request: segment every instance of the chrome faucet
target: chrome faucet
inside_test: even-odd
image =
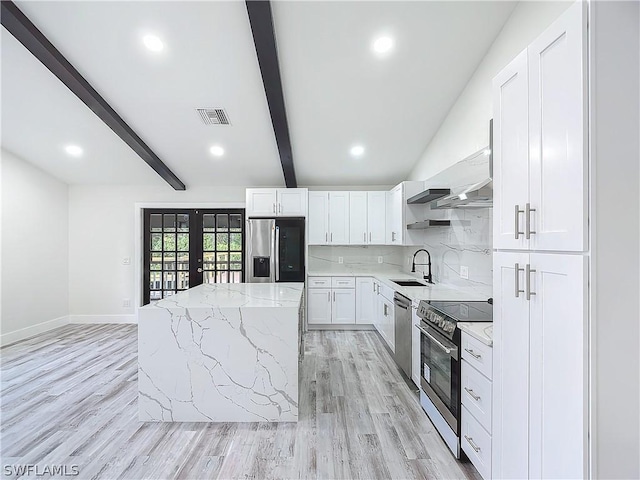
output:
[[[411,273],[415,273],[415,269],[416,265],[428,265],[428,272],[425,276],[423,273],[423,277],[426,282],[431,284],[435,283],[432,280],[431,264],[431,260],[430,253],[425,249],[419,249],[414,253],[413,257]],[[415,261],[417,254],[422,251],[426,253],[428,257],[428,263],[426,264],[416,264]]]

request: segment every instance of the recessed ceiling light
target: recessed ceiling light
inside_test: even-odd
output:
[[[77,157],[81,156],[83,152],[82,148],[76,145],[69,145],[65,147],[65,149],[66,153],[72,156]]]
[[[215,156],[219,157],[223,155],[224,155],[224,148],[218,145],[215,145],[210,148],[210,153]]]
[[[350,154],[355,157],[360,157],[364,154],[365,150],[365,148],[361,145],[353,145],[350,150]]]
[[[143,37],[143,42],[146,47],[150,50],[154,52],[159,52],[163,50],[164,46],[162,41],[159,37],[150,34]]]
[[[391,51],[394,45],[394,39],[388,36],[382,36],[374,40],[373,45],[373,49],[375,53],[380,54],[385,54]]]

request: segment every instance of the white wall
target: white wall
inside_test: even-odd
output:
[[[203,207],[245,207],[245,187],[225,187],[191,188],[180,193],[168,187],[88,186],[69,186],[69,284],[70,294],[69,298],[70,318],[72,322],[130,322],[135,320],[135,306],[140,301],[136,294],[139,290],[141,274],[135,260],[142,247],[135,243],[141,232],[141,223],[137,223],[136,203],[149,207],[167,207],[171,205],[189,207],[197,205]],[[125,299],[131,300],[131,307],[122,307]],[[123,258],[131,258],[131,265],[123,265]]]
[[[591,313],[592,428],[595,434],[593,478],[640,478],[640,308],[638,304],[640,261],[640,221],[637,212],[640,187],[640,4],[636,2],[591,2],[590,35],[591,59],[591,152],[592,160],[591,183],[592,295]]]
[[[492,117],[491,85],[493,77],[560,15],[572,2],[527,2],[519,3],[452,108],[409,175],[409,180],[425,180],[489,144],[489,121]]]
[[[43,171],[2,149],[1,154],[2,185],[1,200],[2,244],[1,248],[2,266],[2,306],[1,341],[3,345],[25,338],[66,323],[68,312],[68,252],[69,248],[68,225],[68,186]]]

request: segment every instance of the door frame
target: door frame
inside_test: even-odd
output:
[[[202,202],[136,202],[134,205],[134,251],[133,262],[135,279],[134,280],[134,300],[133,304],[137,323],[138,309],[143,306],[144,281],[143,277],[144,263],[144,258],[142,250],[142,246],[144,242],[144,209],[225,209],[246,208],[246,204],[242,202],[218,202],[214,203]]]

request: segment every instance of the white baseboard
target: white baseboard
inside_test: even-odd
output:
[[[121,315],[69,315],[69,323],[76,324],[105,324],[109,323],[122,324],[138,324],[137,315],[133,314]]]
[[[3,333],[0,337],[0,345],[5,346],[45,332],[65,325],[69,323],[69,316],[63,316],[51,320],[34,325],[11,332]]]

